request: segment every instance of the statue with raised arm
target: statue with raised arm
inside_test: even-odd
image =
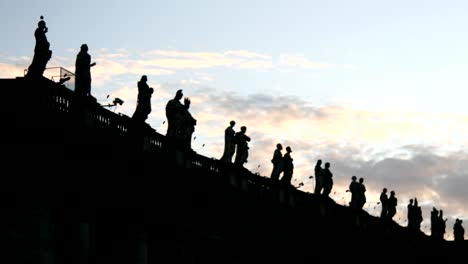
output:
[[[49,49],[50,45],[45,34],[49,31],[44,20],[42,15],[40,18],[41,19],[38,23],[38,28],[36,29],[34,34],[36,43],[35,46],[33,59],[31,64],[28,69],[26,76],[29,77],[37,78],[42,76],[46,68],[47,63],[50,59],[52,55],[52,51]]]
[[[86,97],[91,95],[91,75],[90,68],[96,65],[96,63],[91,63],[91,57],[88,53],[88,48],[87,44],[82,44],[79,53],[77,54],[75,66],[75,95]]]
[[[196,119],[194,119],[188,110],[190,106],[190,99],[185,97],[183,105],[180,101],[183,97],[182,90],[178,90],[174,98],[168,101],[166,108],[166,115],[168,122],[167,137],[171,138],[183,143],[186,147],[191,148],[191,138],[195,128],[196,123]]]

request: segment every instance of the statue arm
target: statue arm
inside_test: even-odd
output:
[[[190,105],[191,102],[189,98],[186,97],[184,100],[184,105],[187,110],[189,109]]]

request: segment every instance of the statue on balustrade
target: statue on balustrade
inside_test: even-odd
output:
[[[182,90],[178,90],[174,98],[168,101],[167,105],[165,110],[168,123],[168,127],[166,136],[171,139],[183,144],[186,147],[191,148],[191,141],[192,135],[195,129],[196,121],[192,116],[188,110],[191,102],[189,98],[184,98],[184,105],[180,101],[183,97]]]
[[[388,214],[388,201],[387,188],[383,188],[383,189],[380,196],[381,209],[381,213],[380,215],[381,219],[386,219]]]
[[[242,126],[240,131],[235,134],[235,139],[237,147],[236,146],[236,151],[235,164],[239,166],[243,166],[243,164],[247,162],[248,155],[248,151],[249,147],[248,146],[248,142],[252,139],[245,134],[247,129],[245,126]]]
[[[278,143],[274,152],[273,157],[271,161],[273,163],[273,167],[271,175],[271,179],[276,180],[274,181],[279,180],[280,175],[283,169],[283,156],[281,152],[282,150],[282,145],[279,143]]]
[[[366,193],[366,188],[363,182],[364,182],[364,179],[361,177],[359,180],[358,187],[357,206],[360,210],[361,209],[363,208],[365,203],[366,203],[366,198],[365,191]]]
[[[359,183],[357,182],[357,178],[356,176],[352,176],[352,180],[350,184],[348,189],[351,194],[351,200],[349,204],[352,209],[357,209],[358,207],[358,202],[359,198],[358,197],[359,188]]]
[[[417,198],[415,196],[414,200],[410,199],[409,203],[407,206],[407,212],[408,228],[412,230],[420,230],[420,226],[422,221],[423,221],[421,208],[418,204]]]
[[[396,215],[397,209],[398,201],[395,195],[395,191],[392,190],[390,193],[390,196],[387,201],[387,219],[390,220]]]
[[[325,197],[329,197],[330,194],[333,187],[334,182],[333,181],[333,175],[330,170],[330,166],[331,166],[329,162],[326,162],[323,170],[322,171],[322,176],[323,190],[322,195]]]
[[[294,167],[293,163],[293,159],[290,155],[290,154],[292,151],[289,145],[286,148],[286,152],[283,157],[283,175],[280,181],[281,181],[282,184],[286,186],[290,186],[292,180]]]
[[[145,122],[152,110],[151,107],[151,98],[154,91],[154,89],[150,87],[147,83],[147,76],[143,75],[140,80],[137,84],[138,90],[137,104],[136,109],[132,117],[133,120],[140,122]]]
[[[462,225],[463,221],[464,220],[460,219],[457,218],[453,227],[454,239],[455,242],[457,243],[462,242],[464,241],[464,237],[465,231]]]
[[[50,44],[47,39],[46,34],[48,32],[48,28],[46,27],[46,23],[43,19],[43,15],[39,18],[41,19],[38,23],[38,28],[36,29],[34,34],[36,43],[35,44],[34,54],[32,62],[28,69],[26,76],[34,78],[38,78],[42,76],[46,68],[46,66],[52,55],[52,51],[50,49]]]
[[[236,143],[235,140],[235,132],[233,128],[235,125],[235,121],[230,121],[230,125],[225,129],[225,141],[224,152],[220,160],[226,162],[232,163],[232,158],[235,152]]]
[[[75,66],[75,95],[85,97],[91,95],[91,75],[90,68],[96,65],[96,63],[91,63],[91,57],[88,53],[88,48],[87,44],[82,44],[79,53],[77,54]]]

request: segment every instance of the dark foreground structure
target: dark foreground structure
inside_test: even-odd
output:
[[[385,223],[361,210],[355,211],[348,207],[340,206],[330,199],[275,185],[267,178],[256,175],[243,168],[199,155],[172,142],[145,124],[135,123],[131,118],[109,111],[91,99],[75,97],[74,92],[48,79],[42,77],[38,79],[21,78],[0,80],[0,88],[4,96],[1,104],[3,116],[2,168],[3,172],[1,187],[2,235],[6,240],[5,253],[0,256],[0,263],[274,263],[313,263],[319,260],[347,259],[360,262],[370,254],[390,259],[406,254],[426,258],[443,255],[444,259],[463,255],[468,249],[466,241],[458,243],[434,240],[420,232],[413,233],[393,222]]]

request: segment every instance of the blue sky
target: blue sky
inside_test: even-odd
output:
[[[460,217],[468,221],[467,194],[463,188],[468,182],[468,108],[465,103],[468,96],[468,35],[466,31],[468,5],[465,1],[174,1],[1,1],[2,41],[0,45],[0,78],[20,77],[30,63],[34,46],[33,34],[40,16],[44,14],[49,30],[47,36],[54,54],[48,67],[61,66],[74,72],[74,60],[81,44],[87,43],[92,57],[98,64],[92,69],[93,81],[92,94],[104,103],[106,95],[123,98],[125,104],[114,110],[131,116],[135,108],[136,84],[142,74],[148,75],[148,83],[156,89],[152,99],[153,110],[147,122],[164,134],[164,105],[179,88],[192,100],[191,112],[197,119],[195,150],[208,157],[221,157],[224,130],[231,118],[246,126],[251,137],[251,158],[246,167],[267,176],[271,170],[270,159],[276,144],[291,145],[295,164],[295,182],[305,182],[304,191],[313,188],[313,182],[306,181],[318,158],[331,162],[335,176],[336,200],[349,199],[344,192],[352,175],[365,177],[368,191],[369,211],[374,207],[381,188],[395,189],[401,206],[399,223],[404,224],[408,199],[415,196],[425,205],[425,220],[429,219],[429,210],[434,206],[442,208],[449,219],[445,238],[451,239],[453,218]]]

